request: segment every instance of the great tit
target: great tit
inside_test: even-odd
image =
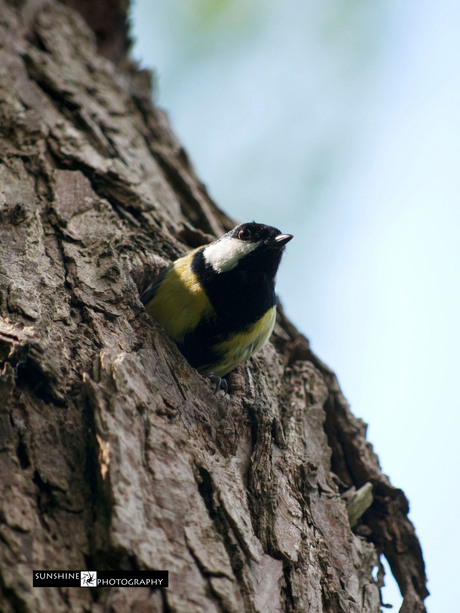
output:
[[[273,330],[276,314],[275,278],[285,246],[294,236],[283,233],[273,227],[253,222],[241,224],[212,243],[195,249],[175,261],[150,284],[141,296],[147,312],[162,325],[166,332],[176,343],[191,365],[203,375],[221,378],[260,349],[268,340]]]

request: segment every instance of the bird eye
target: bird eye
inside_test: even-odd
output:
[[[252,236],[252,234],[250,230],[246,227],[240,230],[238,234],[238,238],[246,241],[251,240]]]

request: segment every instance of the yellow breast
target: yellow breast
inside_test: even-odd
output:
[[[264,316],[243,332],[238,332],[232,335],[226,340],[213,346],[213,348],[222,358],[219,362],[212,367],[212,371],[215,376],[223,376],[235,368],[240,363],[248,358],[254,353],[260,350],[270,337],[273,330],[276,318],[276,305],[266,312]]]
[[[176,261],[163,280],[155,295],[146,306],[147,312],[157,320],[164,328],[167,334],[176,342],[182,342],[186,334],[194,330],[201,320],[212,312],[212,306],[205,292],[191,269],[191,264],[197,248]]]

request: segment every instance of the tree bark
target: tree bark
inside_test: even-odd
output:
[[[150,102],[150,76],[129,62],[125,2],[73,2],[0,0],[0,190],[0,422],[0,609],[5,612],[134,611],[376,612],[380,610],[381,552],[387,557],[404,596],[403,611],[423,611],[427,593],[423,558],[403,492],[391,485],[365,437],[366,425],[352,416],[333,373],[312,354],[306,341],[280,312],[272,343],[230,377],[230,396],[218,393],[192,369],[157,324],[145,314],[138,292],[164,265],[188,249],[216,237],[236,225],[210,199],[169,126],[166,116]],[[116,588],[32,588],[32,569],[169,569],[170,587],[163,590]]]

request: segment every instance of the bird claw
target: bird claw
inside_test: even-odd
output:
[[[215,391],[216,394],[221,388],[225,393],[229,394],[228,393],[228,383],[226,379],[215,375],[212,372],[208,374],[208,378],[214,383],[216,384]]]

